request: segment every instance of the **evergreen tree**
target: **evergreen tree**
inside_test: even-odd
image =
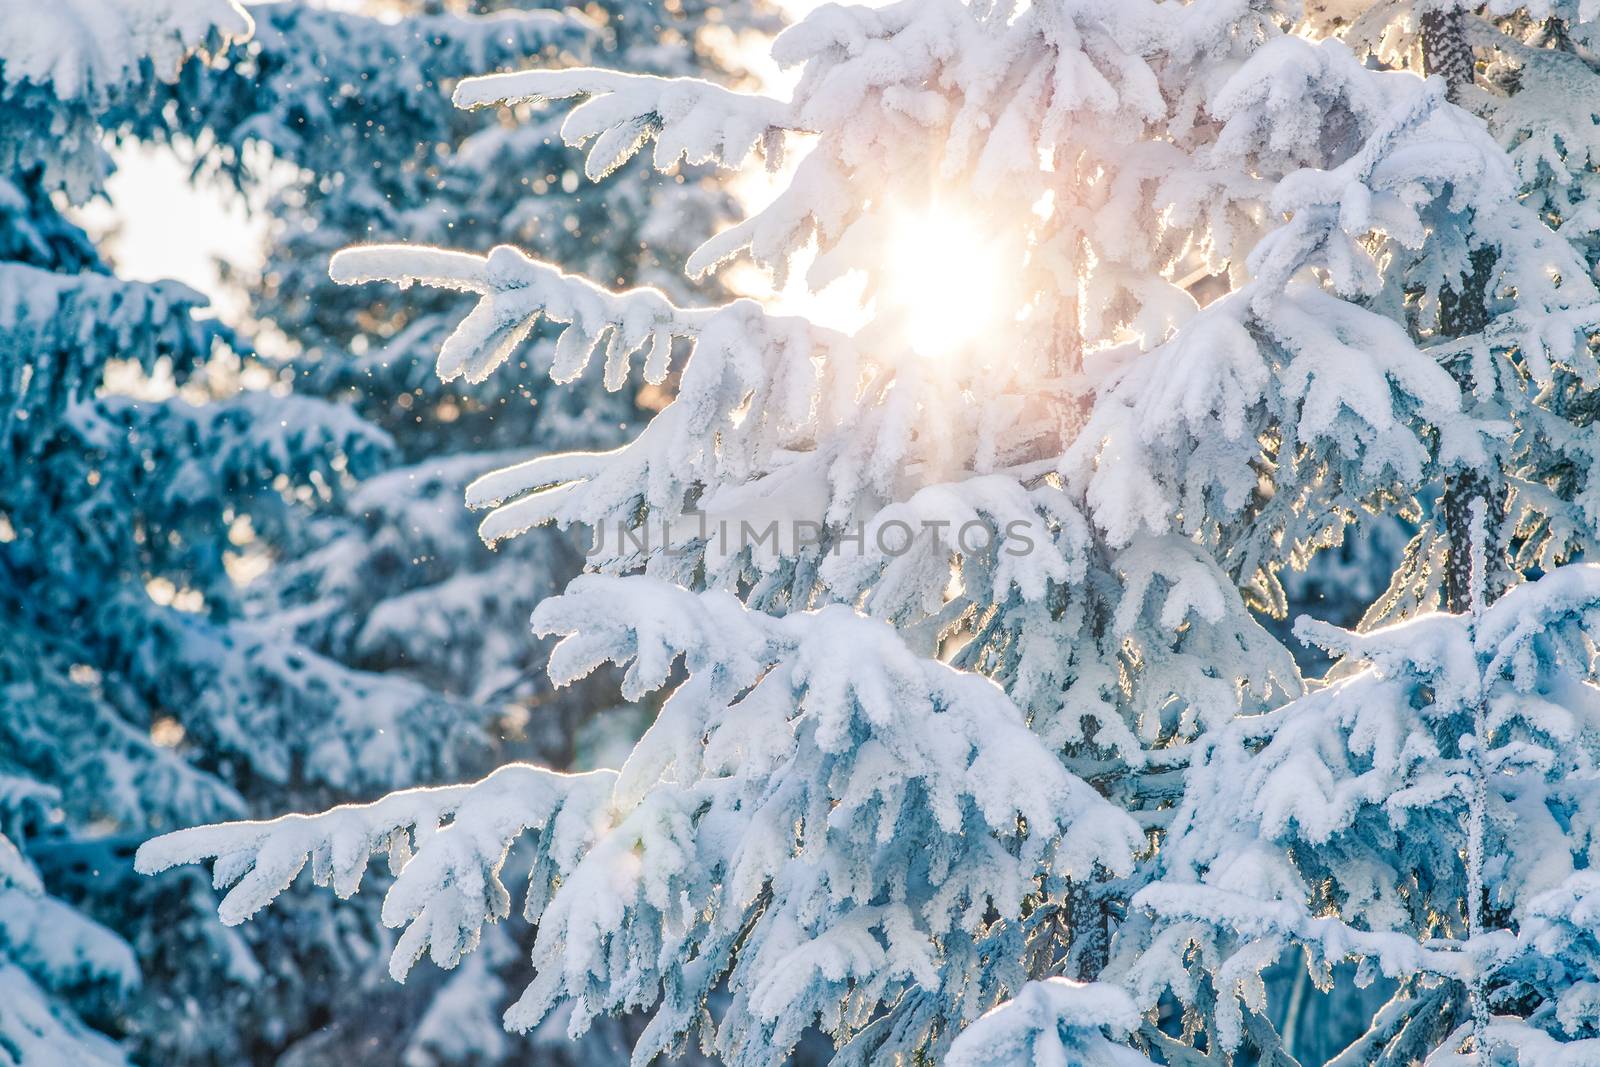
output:
[[[1530,468],[1517,433],[1541,434],[1557,374],[1586,374],[1596,297],[1580,254],[1523,201],[1505,153],[1439,82],[1369,69],[1342,42],[1296,35],[1289,5],[1094,3],[1025,6],[941,1],[817,10],[778,37],[773,55],[803,74],[787,102],[650,72],[536,71],[463,81],[454,95],[466,107],[586,96],[561,126],[598,180],[653,143],[653,164],[780,162],[790,141],[811,148],[772,204],[706,242],[686,263],[694,275],[744,253],[783,282],[808,244],[812,288],[856,270],[874,295],[869,324],[849,336],[743,302],[692,308],[656,289],[609,290],[505,246],[482,255],[394,245],[351,249],[333,260],[336,281],[422,283],[479,297],[438,354],[440,378],[476,383],[512,364],[538,323],[552,323],[551,379],[572,382],[595,362],[612,388],[678,375],[677,395],[620,449],[547,455],[483,476],[466,491],[493,543],[548,523],[597,531],[591,570],[534,612],[535,631],[562,636],[549,668],[558,684],[617,663],[628,699],[665,689],[662,711],[620,771],[570,776],[515,763],[473,785],[409,792],[319,816],[186,830],[143,847],[144,870],[214,857],[226,921],[242,921],[279,895],[302,868],[347,895],[380,849],[396,873],[384,918],[404,928],[391,965],[402,976],[424,952],[453,967],[511,907],[501,868],[511,843],[532,837],[537,854],[523,912],[537,923],[533,978],[505,1022],[524,1030],[566,1005],[576,1034],[598,1013],[652,1007],[636,1063],[698,1035],[730,1063],[771,1064],[819,1025],[851,1063],[903,1055],[1138,1062],[1129,1043],[1167,1062],[1282,1050],[1253,979],[1279,946],[1187,957],[1192,931],[1162,926],[1159,841],[1206,827],[1177,805],[1186,767],[1202,778],[1235,729],[1304,691],[1291,657],[1251,612],[1284,609],[1280,569],[1330,543],[1364,510],[1409,508],[1430,487],[1478,486]],[[970,217],[948,278],[881,254],[899,232],[945,228]],[[1458,542],[1445,531],[1429,588],[1449,584]],[[1489,487],[1456,494],[1489,530]],[[1461,296],[1480,275],[1483,314],[1467,322]],[[1162,993],[1179,1001],[1182,1026],[1157,1025]],[[1006,281],[985,309],[981,278],[997,268]],[[714,1019],[707,1001],[721,987],[732,997]],[[1214,280],[1201,307],[1193,278]]]
[[[1345,663],[1330,686],[1269,716],[1241,720],[1194,771],[1181,821],[1197,817],[1242,830],[1210,851],[1192,827],[1174,836],[1170,880],[1144,898],[1168,928],[1162,962],[1186,932],[1193,934],[1225,987],[1218,996],[1254,998],[1252,964],[1276,945],[1296,945],[1315,981],[1327,982],[1329,963],[1358,958],[1363,981],[1383,973],[1397,991],[1349,1048],[1313,1042],[1294,1051],[1315,1063],[1337,1054],[1337,1062],[1583,1062],[1594,1056],[1584,1015],[1571,1007],[1583,986],[1581,905],[1559,871],[1587,866],[1584,817],[1571,806],[1590,773],[1585,718],[1594,672],[1581,620],[1587,568],[1557,571],[1524,587],[1518,583],[1588,551],[1595,527],[1588,505],[1588,433],[1596,367],[1584,347],[1540,359],[1544,327],[1592,329],[1593,313],[1578,299],[1596,262],[1582,214],[1598,125],[1582,101],[1593,94],[1595,69],[1585,54],[1594,14],[1575,5],[1391,5],[1331,13],[1316,10],[1376,61],[1440,74],[1454,100],[1478,112],[1508,149],[1522,202],[1568,245],[1543,252],[1570,296],[1552,321],[1512,278],[1529,245],[1494,227],[1475,227],[1435,306],[1419,308],[1412,330],[1472,393],[1480,416],[1508,426],[1507,440],[1485,465],[1444,482],[1438,505],[1362,626],[1409,617],[1410,622],[1360,635],[1304,628]],[[1254,900],[1280,900],[1244,923],[1225,896],[1237,887]],[[1223,890],[1210,906],[1197,906],[1197,883]],[[1290,799],[1281,774],[1288,760],[1301,798]],[[1540,864],[1512,859],[1538,838]],[[1545,823],[1562,826],[1578,844],[1545,834]],[[1295,910],[1318,918],[1289,933]],[[1543,770],[1562,783],[1549,791],[1537,782]],[[1443,605],[1450,615],[1418,614]]]
[[[203,596],[220,583],[224,543],[206,527],[220,525],[226,489],[257,474],[303,474],[320,446],[361,455],[373,444],[337,419],[322,419],[292,435],[259,425],[260,408],[248,400],[201,408],[99,394],[113,359],[153,371],[159,361],[181,376],[207,359],[226,335],[217,325],[192,316],[205,301],[185,287],[124,283],[110,275],[84,235],[61,216],[51,193],[81,199],[95,190],[109,169],[100,143],[101,132],[157,94],[160,78],[171,78],[189,50],[248,32],[249,19],[229,1],[154,4],[139,12],[113,5],[87,5],[101,36],[80,42],[74,11],[0,13],[0,611],[5,619],[6,647],[1,651],[0,779],[6,838],[0,843],[0,1059],[9,1064],[124,1063],[124,1049],[90,1024],[116,1031],[117,1000],[139,981],[134,947],[57,894],[40,870],[61,850],[106,837],[107,824],[133,836],[197,818],[246,811],[238,792],[173,750],[177,721],[166,711],[207,688],[192,672],[202,665],[227,684],[253,669],[249,650],[219,654],[221,636],[195,615],[154,604],[145,584],[156,577]],[[238,723],[240,707],[216,724]],[[167,741],[152,726],[169,721]]]
[[[1408,0],[1383,4],[1318,0],[1307,5],[1307,31],[1338,35],[1373,64],[1444,77],[1452,100],[1481,116],[1508,153],[1523,202],[1581,256],[1589,276],[1600,266],[1593,201],[1600,157],[1600,122],[1589,103],[1600,89],[1600,72],[1593,55],[1600,14],[1579,3],[1486,4]],[[1597,517],[1587,477],[1595,390],[1580,368],[1523,363],[1515,354],[1541,325],[1507,289],[1495,287],[1493,243],[1476,245],[1471,267],[1449,282],[1439,307],[1417,309],[1413,331],[1458,339],[1453,347],[1436,345],[1440,359],[1477,394],[1496,398],[1483,406],[1485,418],[1510,417],[1514,432],[1489,518],[1500,533],[1488,551],[1505,571],[1491,580],[1491,594],[1517,573],[1536,572],[1582,554]],[[1443,567],[1446,539],[1456,538],[1455,558],[1465,560],[1468,502],[1459,491],[1427,505],[1421,528],[1396,567],[1392,552],[1377,545],[1355,545],[1347,554],[1373,559],[1372,575],[1392,582],[1388,595],[1369,602],[1373,625],[1440,603],[1460,614],[1466,607],[1464,570]],[[1362,614],[1347,607],[1322,613],[1315,605],[1323,583],[1311,580],[1307,605],[1320,616],[1347,625]],[[1380,522],[1371,527],[1381,539],[1393,536]]]
[[[0,11],[0,558],[0,614],[8,640],[0,655],[0,834],[0,975],[0,1063],[243,1061],[269,1055],[321,1023],[341,988],[385,947],[358,910],[311,902],[247,937],[215,928],[211,888],[188,875],[149,884],[129,880],[132,845],[155,829],[291,806],[311,806],[481,767],[484,746],[475,708],[402,678],[354,671],[296,642],[278,625],[250,618],[228,567],[240,544],[288,541],[308,499],[338,500],[345,482],[380,470],[393,442],[343,407],[269,390],[239,391],[227,369],[251,354],[239,337],[201,313],[205,298],[180,284],[122,282],[63,211],[98,194],[110,169],[106,137],[191,138],[202,163],[237,169],[244,140],[265,138],[281,149],[316,124],[326,144],[346,143],[329,124],[343,120],[309,84],[271,75],[315,56],[313,35],[268,34],[245,47],[252,20],[230,0],[80,1],[50,10],[15,4]],[[546,14],[481,27],[473,60],[537,51],[555,32],[581,39],[569,16]],[[256,9],[275,29],[286,8]]]
[[[1310,636],[1356,665],[1345,678],[1268,715],[1244,717],[1217,735],[1205,762],[1196,768],[1169,847],[1168,877],[1140,897],[1166,924],[1160,947],[1135,973],[1152,976],[1186,938],[1198,945],[1219,978],[1220,1040],[1229,1048],[1237,1041],[1235,995],[1250,1000],[1254,970],[1289,945],[1304,950],[1306,966],[1326,976],[1330,963],[1356,957],[1366,981],[1381,973],[1399,982],[1397,993],[1336,1062],[1394,1064],[1443,1061],[1467,1046],[1459,1062],[1537,1064],[1586,1061],[1600,1048],[1586,999],[1594,981],[1593,916],[1585,910],[1595,797],[1593,641],[1600,568],[1576,564],[1512,589],[1494,605],[1462,615],[1432,613],[1363,635],[1314,626]]]

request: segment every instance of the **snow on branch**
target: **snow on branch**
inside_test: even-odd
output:
[[[772,170],[781,166],[784,135],[795,127],[787,103],[766,97],[738,92],[695,78],[669,78],[596,69],[527,71],[470,78],[460,82],[453,96],[458,107],[469,108],[586,96],[590,99],[573,109],[561,127],[564,141],[575,148],[592,141],[584,166],[589,179],[598,181],[618,168],[650,141],[657,142],[652,165],[665,172],[681,158],[692,164],[712,162],[735,169],[758,147]]]
[[[247,150],[254,142],[270,145],[274,156],[319,175],[341,174],[343,194],[352,203],[396,196],[395,204],[414,203],[440,178],[430,152],[460,136],[462,118],[446,97],[441,83],[488,69],[503,69],[533,56],[588,55],[597,45],[602,30],[575,8],[534,10],[503,8],[480,15],[448,10],[423,15],[421,8],[399,19],[365,5],[333,5],[293,0],[253,5],[257,31],[248,45],[205,67],[191,62],[180,82],[167,136],[216,139],[200,159],[242,185],[253,180]],[[383,137],[351,137],[352,128],[367,114],[391,115]]]
[[[607,453],[578,453],[541,457],[485,476],[467,489],[471,506],[494,508],[479,532],[490,545],[552,520],[561,525],[611,523],[614,529],[633,528],[641,496],[652,512],[669,521],[681,515],[692,486],[716,484],[729,467],[745,473],[801,447],[814,448],[819,429],[848,424],[863,369],[850,339],[797,318],[771,315],[750,299],[711,309],[681,309],[649,287],[614,293],[501,245],[486,257],[411,246],[365,246],[336,254],[329,273],[342,284],[388,279],[403,286],[416,282],[480,294],[479,303],[444,343],[439,359],[440,377],[479,381],[507,359],[543,316],[561,328],[550,376],[562,384],[577,379],[600,348],[605,348],[605,386],[616,391],[628,380],[633,355],[645,350],[644,379],[659,384],[669,372],[674,338],[692,339],[673,401],[630,444]],[[790,462],[790,482],[802,500],[815,498],[816,471]]]
[[[602,341],[606,341],[606,383],[614,391],[627,379],[633,355],[645,350],[645,379],[659,384],[667,373],[672,337],[690,335],[705,313],[681,312],[658,290],[643,287],[617,294],[502,244],[485,256],[411,245],[373,245],[348,248],[336,253],[330,264],[330,276],[342,285],[391,280],[405,289],[414,283],[481,294],[480,302],[445,342],[437,361],[441,379],[481,382],[525,341],[542,316],[562,327],[550,376],[560,384],[581,376]]]
[[[1224,117],[1260,117],[1266,86],[1283,77],[1284,66],[1306,65],[1319,94],[1340,86],[1349,105],[1365,112],[1371,129],[1355,153],[1329,169],[1304,168],[1285,175],[1272,193],[1270,208],[1293,218],[1264,238],[1250,255],[1250,270],[1263,284],[1256,297],[1257,308],[1265,310],[1276,293],[1316,254],[1339,294],[1371,296],[1381,285],[1380,271],[1371,251],[1361,243],[1372,232],[1384,233],[1408,249],[1421,246],[1428,232],[1422,209],[1449,190],[1452,211],[1474,207],[1490,213],[1513,199],[1513,174],[1497,144],[1455,109],[1446,106],[1442,84],[1392,74],[1374,84],[1347,49],[1326,43],[1317,45],[1287,36],[1258,51],[1217,99]]]
[[[768,723],[734,716],[718,722],[716,705],[768,704],[757,695],[787,688],[793,697],[770,704],[771,712],[811,721],[820,751],[848,753],[866,733],[895,765],[893,794],[920,777],[936,819],[946,832],[959,831],[962,796],[976,803],[990,829],[1010,836],[1020,815],[1039,834],[1053,828],[1084,837],[1071,868],[1085,871],[1097,863],[1120,869],[1138,845],[1132,824],[1064,770],[1026,727],[1002,689],[986,679],[912,654],[892,627],[839,606],[775,618],[746,608],[725,592],[696,593],[653,579],[590,575],[576,579],[565,594],[541,603],[532,620],[536,633],[565,635],[551,654],[550,675],[560,684],[569,683],[608,661],[625,667],[624,695],[634,700],[665,684],[680,655],[692,678],[705,679],[692,702],[675,693],[622,771],[617,787],[619,803],[630,804],[664,776],[698,776],[720,759],[751,750]],[[868,779],[852,788],[828,821],[838,823],[876,796],[892,799],[887,783]],[[1072,824],[1090,809],[1105,823],[1097,830]],[[709,734],[704,754],[697,741],[703,733]]]
[[[730,1014],[723,1049],[787,1048],[802,1030],[859,990],[888,1002],[913,979],[929,996],[961,999],[966,965],[939,970],[939,938],[967,944],[1019,918],[1022,901],[1041,880],[1094,879],[1097,871],[1127,871],[1143,840],[1137,824],[1072,775],[1026,726],[1003,690],[986,679],[913,654],[893,628],[838,605],[779,618],[749,610],[727,592],[696,593],[649,578],[589,575],[535,610],[535,631],[563,635],[550,661],[553,678],[568,683],[608,661],[625,666],[625,690],[636,697],[666,684],[680,658],[686,673],[621,771],[615,799],[626,820],[571,872],[544,911],[533,956],[539,976],[506,1018],[516,1029],[535,1025],[557,1001],[582,995],[584,1013],[655,1001],[657,982],[691,989],[664,1000],[636,1063],[694,1023],[692,1007],[729,965],[729,986],[748,1010]],[[627,965],[609,945],[633,945]],[[704,958],[692,968],[670,962]]]
[[[0,887],[0,974],[15,962],[50,989],[59,989],[88,980],[105,982],[114,987],[130,989],[139,983],[139,967],[132,948],[116,933],[52,896],[30,891],[27,887]]]
[[[1476,698],[1481,686],[1471,682],[1481,673],[1491,686],[1503,675],[1517,688],[1525,690],[1534,680],[1527,672],[1539,662],[1539,657],[1563,656],[1573,668],[1584,669],[1588,654],[1568,640],[1600,637],[1600,564],[1576,564],[1557,569],[1539,580],[1516,586],[1484,611],[1482,618],[1470,632],[1460,616],[1431,614],[1366,633],[1351,631],[1303,617],[1296,626],[1298,635],[1337,655],[1372,665],[1384,674],[1411,673],[1448,686],[1434,691],[1434,703],[1463,705]]]
[[[4,833],[0,833],[0,889],[14,887],[23,892],[36,895],[43,892],[43,886],[36,872],[19,850]]]
[[[1051,1064],[1070,1064],[1076,1067],[1153,1067],[1152,1060],[1106,1035],[1123,1037],[1140,1026],[1140,1013],[1130,995],[1112,984],[1076,982],[1059,976],[1027,984],[1018,995],[976,1020],[956,1037],[946,1061],[947,1067],[1040,1067]]]
[[[147,62],[157,77],[172,81],[183,59],[198,49],[249,37],[254,27],[252,17],[234,0],[146,0],[137,4],[110,0],[72,0],[54,5],[9,4],[0,10],[0,64],[5,68],[0,83],[0,101],[7,100],[13,87],[23,85],[46,87],[60,100],[83,99],[100,108],[112,102],[117,92],[142,80],[141,68]]]
[[[184,58],[198,52],[219,53],[229,42],[247,38],[255,27],[249,14],[234,0],[65,0],[55,3],[0,3],[0,175],[24,173],[37,167],[47,188],[64,188],[71,200],[81,203],[101,187],[111,168],[102,144],[108,128],[129,121],[129,107],[149,111],[153,87],[177,81]]]
[[[1259,436],[1268,432],[1283,441],[1282,460],[1290,476],[1325,463],[1339,475],[1338,488],[1358,499],[1397,480],[1412,484],[1436,462],[1467,465],[1483,459],[1486,436],[1504,427],[1464,414],[1460,387],[1399,326],[1365,308],[1296,281],[1259,312],[1254,308],[1263,290],[1257,282],[1213,302],[1172,338],[1106,377],[1088,427],[1062,458],[1063,471],[1085,494],[1093,519],[1115,545],[1127,543],[1142,530],[1166,533],[1181,514],[1184,533],[1197,533],[1210,521],[1233,524],[1256,503]],[[1274,513],[1264,509],[1253,520],[1266,528]]]
[[[1071,504],[1052,491],[1026,488],[1014,477],[995,473],[929,485],[879,510],[864,523],[861,551],[832,553],[821,565],[820,574],[841,601],[852,602],[865,595],[865,608],[872,616],[894,621],[914,618],[942,607],[949,582],[948,566],[928,566],[930,560],[956,559],[976,595],[1002,599],[1013,586],[1029,601],[1043,598],[1051,583],[1065,584],[1083,580],[1087,570],[1089,531],[1083,518]],[[898,527],[918,531],[911,541],[926,536],[928,552],[902,552],[889,533]],[[984,536],[971,545],[965,531],[984,530]],[[1011,542],[1006,549],[996,551],[1001,536]],[[989,578],[987,590],[979,587],[984,577]]]
[[[615,774],[605,771],[567,775],[524,764],[510,764],[473,784],[399,791],[370,804],[341,806],[317,815],[287,815],[271,821],[227,823],[178,831],[149,841],[138,849],[135,868],[148,875],[181,864],[212,860],[216,887],[231,887],[218,908],[224,923],[237,925],[275,900],[310,861],[313,880],[346,898],[357,891],[372,854],[384,851],[396,878],[383,902],[383,920],[390,927],[406,927],[391,956],[391,974],[401,980],[425,950],[442,967],[452,967],[477,945],[483,924],[509,915],[510,897],[499,876],[510,845],[529,829],[540,833],[540,849],[564,871],[592,844]]]

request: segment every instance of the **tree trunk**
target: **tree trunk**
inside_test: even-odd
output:
[[[1442,76],[1447,86],[1448,100],[1459,105],[1462,90],[1474,82],[1475,58],[1466,34],[1464,14],[1458,10],[1447,11],[1428,11],[1421,16],[1421,34],[1425,74]]]
[[[1443,587],[1445,608],[1452,613],[1464,613],[1471,609],[1472,565],[1472,505],[1475,500],[1485,501],[1485,552],[1490,574],[1485,575],[1485,596],[1491,600],[1499,591],[1498,573],[1503,569],[1503,519],[1506,508],[1505,481],[1497,459],[1488,470],[1464,470],[1447,478],[1440,503],[1439,521],[1448,539]],[[1474,78],[1475,58],[1466,34],[1465,15],[1459,11],[1430,11],[1420,17],[1424,72],[1444,78],[1449,101],[1459,104]],[[1471,272],[1463,277],[1459,288],[1440,291],[1439,333],[1445,337],[1463,337],[1483,331],[1489,323],[1488,299],[1497,257],[1492,248],[1476,248],[1471,256]],[[1473,383],[1463,382],[1464,390]]]

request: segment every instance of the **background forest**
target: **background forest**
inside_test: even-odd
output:
[[[1429,0],[912,0],[866,7],[715,0],[276,0],[0,0],[0,1065],[326,1064],[933,1063],[1057,1065],[1600,1063],[1600,695],[1595,414],[1600,410],[1600,2]],[[194,235],[190,219],[128,220],[111,175],[155,158],[182,166],[169,211],[219,201],[251,221],[209,291],[119,274],[130,233]],[[605,544],[591,536],[694,514],[814,522],[817,542]],[[838,551],[849,522],[936,530],[912,551]],[[992,534],[980,549],[940,533],[970,522]],[[1039,550],[1011,559],[1000,535],[1020,529]]]

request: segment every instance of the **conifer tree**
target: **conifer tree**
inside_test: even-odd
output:
[[[1230,1049],[1238,1044],[1237,1004],[1260,998],[1258,968],[1290,946],[1304,953],[1304,964],[1325,979],[1331,965],[1354,957],[1364,982],[1383,975],[1399,983],[1395,994],[1336,1062],[1388,1064],[1439,1062],[1534,1064],[1586,1061],[1600,1050],[1587,991],[1595,985],[1594,918],[1587,906],[1595,786],[1593,653],[1600,568],[1573,564],[1515,588],[1486,608],[1480,579],[1469,614],[1430,613],[1363,635],[1313,625],[1310,636],[1353,665],[1345,678],[1265,716],[1245,716],[1214,736],[1207,758],[1196,767],[1168,849],[1167,876],[1135,899],[1160,917],[1156,948],[1132,970],[1137,982],[1169,981],[1179,945],[1196,944],[1219,985],[1219,1041]],[[1474,526],[1486,537],[1482,506]]]
[[[316,107],[316,97],[270,81],[226,98],[213,91],[235,62],[280,65],[291,50],[246,46],[253,20],[231,0],[95,1],[49,10],[15,4],[0,11],[0,482],[0,611],[8,641],[0,652],[0,854],[1,1063],[245,1061],[315,1028],[341,978],[360,973],[383,942],[348,909],[313,903],[245,937],[215,927],[211,888],[186,874],[151,884],[129,879],[132,845],[153,831],[197,821],[328,802],[465,770],[482,747],[473,708],[404,679],[352,671],[247,615],[228,566],[239,541],[286,539],[306,498],[379,469],[393,443],[342,406],[228,385],[226,369],[251,354],[241,338],[201,312],[206,299],[181,284],[123,282],[64,212],[101,192],[110,167],[106,137],[196,138],[196,150],[214,166],[238,162],[215,138],[252,122],[252,137],[306,125],[264,119]],[[542,36],[571,20],[544,14]],[[225,99],[251,111],[222,115]]]
[[[1545,324],[1509,276],[1519,243],[1480,230],[1432,307],[1413,317],[1412,330],[1472,393],[1480,414],[1509,426],[1505,444],[1486,465],[1443,482],[1437,506],[1358,634],[1301,623],[1302,633],[1345,661],[1328,687],[1267,716],[1240,719],[1192,773],[1166,880],[1143,897],[1165,928],[1162,962],[1187,930],[1221,978],[1220,1004],[1260,996],[1252,963],[1285,944],[1320,983],[1343,958],[1360,960],[1358,980],[1392,979],[1396,992],[1354,1042],[1295,1049],[1312,1062],[1546,1063],[1583,1061],[1596,1055],[1586,1014],[1575,1006],[1586,986],[1580,870],[1588,864],[1582,794],[1592,773],[1587,721],[1594,683],[1587,567],[1554,569],[1588,553],[1596,529],[1588,504],[1587,432],[1596,368],[1584,347],[1543,365],[1532,336]],[[1388,4],[1320,16],[1374,61],[1440,75],[1452,99],[1481,115],[1509,152],[1521,200],[1567,245],[1553,253],[1570,294],[1585,289],[1595,264],[1591,227],[1582,221],[1598,121],[1583,102],[1594,94],[1596,71],[1585,53],[1595,14],[1575,5]],[[1590,313],[1574,300],[1559,322],[1593,330]],[[1236,906],[1243,899],[1274,902],[1246,919]],[[1218,847],[1201,846],[1196,817]]]
[[[971,1062],[1214,1062],[1237,1051],[1270,1062],[1283,1048],[1254,981],[1280,944],[1263,940],[1238,956],[1185,952],[1202,935],[1168,922],[1163,837],[1203,831],[1182,793],[1245,722],[1268,722],[1286,700],[1311,701],[1290,655],[1253,614],[1284,609],[1280,570],[1331,543],[1364,509],[1409,508],[1426,489],[1524,470],[1514,433],[1541,426],[1556,374],[1586,372],[1596,297],[1580,254],[1524,202],[1504,151],[1438,80],[1370,69],[1340,41],[1300,36],[1289,4],[1009,4],[924,0],[877,9],[822,7],[782,33],[772,54],[802,74],[788,101],[645,72],[538,70],[463,81],[454,97],[464,107],[582,98],[561,127],[601,180],[648,147],[653,165],[780,163],[790,145],[809,149],[773,203],[701,245],[685,265],[696,276],[744,254],[782,282],[798,268],[813,289],[857,271],[873,297],[866,326],[849,335],[743,301],[692,307],[655,288],[612,289],[504,245],[483,254],[410,246],[353,247],[332,261],[335,281],[421,283],[478,297],[436,359],[441,378],[475,383],[510,372],[538,323],[558,334],[548,373],[561,384],[596,364],[614,389],[677,376],[677,395],[620,449],[532,456],[467,488],[491,544],[548,524],[599,531],[586,574],[534,611],[535,632],[560,636],[549,669],[558,685],[616,663],[628,700],[664,690],[661,712],[620,771],[569,775],[515,763],[474,784],[402,793],[320,815],[183,830],[142,848],[143,870],[212,858],[229,923],[257,913],[310,862],[315,879],[349,895],[379,850],[396,876],[383,911],[402,932],[390,965],[402,977],[423,954],[454,967],[512,907],[502,868],[511,844],[531,839],[537,857],[521,907],[537,927],[529,983],[505,1023],[531,1029],[560,1005],[578,1034],[599,1014],[650,1007],[635,1063],[699,1038],[731,1064],[773,1064],[818,1026],[848,1064],[917,1056]],[[900,233],[955,230],[955,251],[934,265],[883,256]],[[1447,331],[1443,321],[1481,262],[1488,321]],[[1407,595],[1448,581],[1426,553]],[[1162,995],[1177,998],[1181,1025],[1160,1025]],[[1478,374],[1451,373],[1457,346]],[[1500,358],[1523,375],[1481,373]]]
[[[1516,432],[1493,486],[1453,487],[1433,507],[1395,573],[1391,595],[1373,603],[1373,624],[1396,620],[1408,610],[1438,603],[1457,613],[1466,611],[1470,500],[1487,493],[1491,526],[1491,598],[1518,573],[1546,569],[1582,553],[1597,516],[1587,488],[1587,428],[1592,421],[1593,383],[1569,366],[1520,366],[1514,354],[1525,331],[1538,328],[1495,274],[1492,242],[1472,247],[1472,264],[1448,284],[1437,307],[1419,309],[1412,329],[1456,344],[1437,348],[1454,375],[1485,400],[1484,416],[1499,419],[1509,409]],[[1592,55],[1600,14],[1577,2],[1489,3],[1404,1],[1384,4],[1323,2],[1306,5],[1309,31],[1338,35],[1373,64],[1441,76],[1452,100],[1481,117],[1508,153],[1523,201],[1580,256],[1590,277],[1600,264],[1593,200],[1596,165],[1600,160],[1600,122],[1589,103],[1600,89],[1600,74]],[[1421,576],[1432,573],[1442,578],[1441,588],[1427,588]],[[1442,566],[1449,540],[1455,565]]]
[[[163,708],[155,693],[182,680],[159,678],[193,653],[173,648],[172,638],[195,628],[187,617],[152,603],[141,580],[158,573],[191,587],[215,581],[223,560],[216,544],[193,540],[199,517],[215,506],[227,472],[290,461],[273,455],[269,439],[251,434],[254,413],[239,403],[230,414],[96,396],[112,359],[128,360],[150,369],[164,359],[182,373],[208,357],[224,332],[192,315],[204,299],[180,285],[124,283],[110,276],[82,232],[61,216],[50,194],[82,199],[97,188],[107,169],[99,137],[120,110],[137,108],[188,51],[249,31],[249,19],[228,0],[155,5],[138,14],[108,4],[96,8],[105,37],[77,42],[67,18],[10,8],[0,14],[0,429],[0,611],[6,635],[0,666],[0,1060],[8,1064],[124,1063],[124,1050],[91,1025],[115,1014],[105,1008],[139,981],[135,953],[127,942],[51,891],[39,868],[45,857],[101,820],[142,831],[245,811],[236,793],[153,740],[150,727]],[[338,426],[325,429],[342,446]]]

